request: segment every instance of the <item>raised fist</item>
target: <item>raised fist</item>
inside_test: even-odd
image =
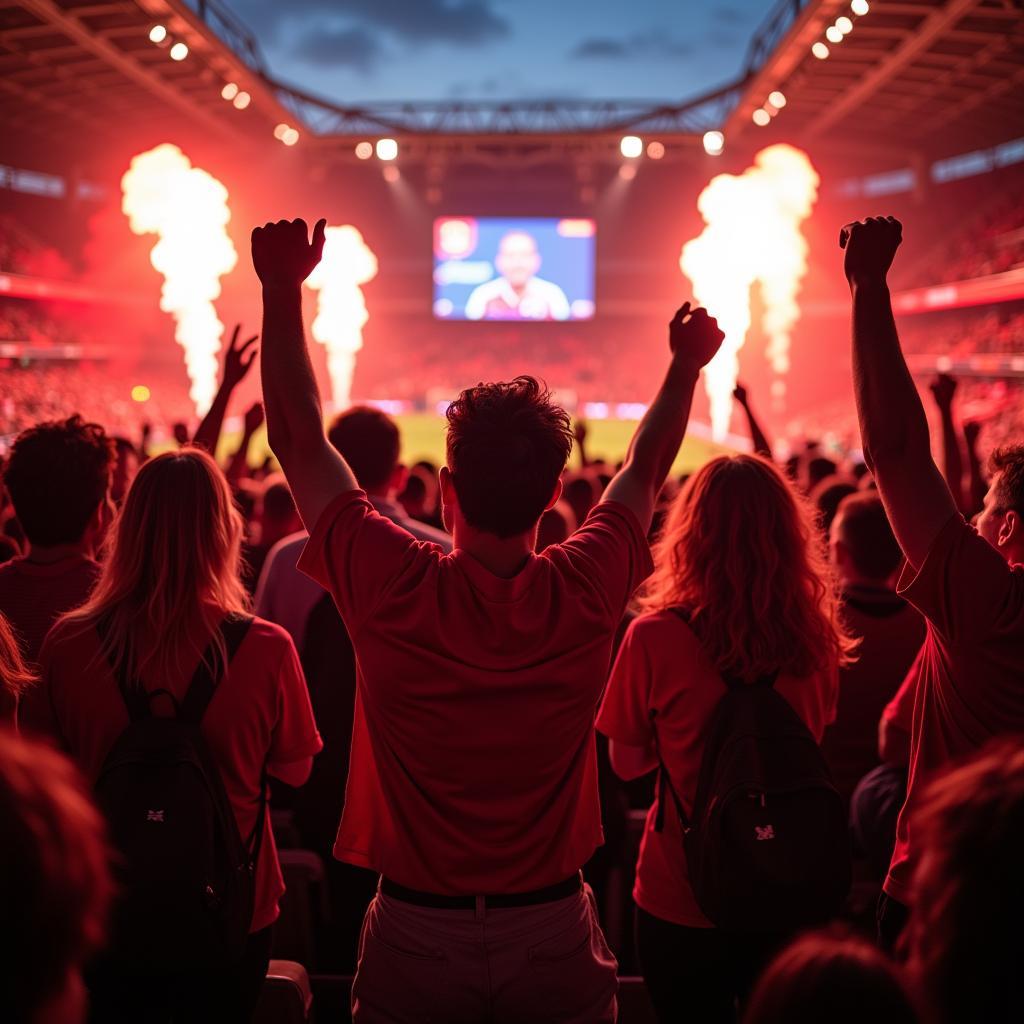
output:
[[[930,385],[930,389],[938,406],[943,409],[951,407],[957,387],[957,383],[955,379],[947,374],[941,372]]]
[[[734,399],[741,405],[745,407],[747,404],[747,399],[748,397],[746,387],[738,381],[734,388],[733,395]]]
[[[705,366],[715,356],[725,336],[719,328],[716,320],[707,313],[706,309],[699,307],[691,312],[690,303],[686,302],[676,313],[669,325],[670,347],[676,357],[693,363],[699,368]]]
[[[845,225],[840,231],[839,244],[845,250],[844,271],[850,284],[884,282],[896,252],[902,240],[902,225],[897,219],[890,217],[873,217]]]
[[[310,242],[308,227],[304,220],[299,219],[292,221],[280,221],[255,228],[252,233],[251,244],[254,268],[264,287],[300,286],[320,261],[324,249],[326,220],[321,219],[316,223]]]
[[[256,402],[247,409],[244,416],[244,430],[246,434],[251,435],[262,425],[265,419],[264,408],[262,402]]]

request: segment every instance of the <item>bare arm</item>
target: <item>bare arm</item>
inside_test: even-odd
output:
[[[240,343],[239,338],[241,323],[234,327],[231,339],[225,354],[223,374],[221,384],[210,408],[200,424],[192,443],[197,446],[204,448],[215,457],[227,408],[233,391],[247,374],[257,355],[255,344],[259,337],[255,335]]]
[[[678,453],[690,412],[694,390],[702,367],[714,357],[724,337],[715,320],[701,307],[691,313],[688,302],[678,311],[670,324],[670,342],[672,358],[662,386],[634,434],[623,467],[606,489],[602,501],[617,501],[630,507],[643,527],[648,528],[651,522],[656,499]]]
[[[256,402],[246,411],[242,438],[238,448],[232,457],[226,472],[227,480],[233,485],[247,475],[248,465],[248,453],[252,438],[264,420],[262,403]]]
[[[350,467],[325,438],[320,397],[305,341],[302,314],[302,283],[321,259],[324,242],[325,220],[317,222],[311,244],[305,221],[270,223],[252,232],[252,252],[254,265],[263,287],[263,327],[261,361],[264,406],[270,445],[285,473],[304,524],[311,531],[323,510],[339,494],[359,488]]]
[[[770,443],[755,415],[750,405],[747,391],[745,387],[738,383],[734,391],[734,397],[741,406],[745,414],[755,453],[767,459],[772,460],[772,451]]]
[[[930,387],[939,411],[942,427],[943,459],[943,473],[947,484],[958,508],[966,514],[967,508],[963,485],[963,466],[959,438],[954,424],[953,401],[956,390],[956,381],[947,374],[940,374]]]
[[[586,423],[582,419],[577,419],[574,428],[574,437],[577,444],[579,453],[581,468],[586,468],[589,463],[586,451],[586,440],[588,432]]]
[[[891,525],[904,554],[915,568],[919,568],[944,524],[957,512],[956,504],[931,455],[929,433],[924,409],[902,354],[894,320],[886,276],[901,239],[901,225],[892,218],[873,218],[843,227],[840,242],[846,248],[845,270],[853,294],[853,370],[856,404],[866,462],[873,473]]]
[[[988,488],[988,482],[985,477],[981,460],[978,453],[977,444],[981,428],[981,423],[974,421],[964,424],[963,430],[968,461],[969,471],[969,485],[968,496],[969,504],[965,509],[965,515],[972,516],[982,509]]]

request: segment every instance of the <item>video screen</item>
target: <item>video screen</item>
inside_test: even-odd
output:
[[[546,218],[444,217],[434,222],[434,313],[437,318],[451,320],[522,321],[586,320],[594,316],[594,271],[595,221],[583,218]]]

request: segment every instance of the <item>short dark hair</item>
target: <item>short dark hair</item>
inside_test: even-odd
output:
[[[65,420],[45,422],[22,432],[14,441],[4,473],[4,480],[18,519],[30,543],[44,547],[75,543],[81,540],[92,516],[107,493],[114,459],[114,444],[100,425],[86,422],[77,414]]]
[[[827,533],[842,501],[849,495],[856,493],[858,489],[851,479],[837,474],[822,479],[814,488],[809,496],[818,513],[819,521],[822,530]]]
[[[1001,447],[994,450],[990,457],[990,470],[993,475],[998,474],[999,479],[996,494],[997,508],[1002,511],[1013,510],[1024,513],[1024,445],[1015,444]]]
[[[387,487],[398,464],[400,453],[400,433],[394,421],[384,411],[368,406],[354,406],[335,417],[328,431],[328,439],[348,463],[361,487],[367,491]]]
[[[531,376],[520,376],[509,382],[481,384],[463,391],[448,408],[447,461],[462,513],[471,526],[506,539],[535,527],[550,499],[572,449],[573,433],[569,415],[552,401],[551,391]]]
[[[280,474],[275,474],[265,479],[261,495],[262,509],[265,517],[278,522],[285,520],[296,512],[293,496],[284,476]]]
[[[846,547],[855,568],[864,577],[874,580],[887,580],[899,567],[903,556],[889,522],[882,502],[877,492],[860,491],[844,498],[839,504],[835,515],[841,526],[840,539]]]

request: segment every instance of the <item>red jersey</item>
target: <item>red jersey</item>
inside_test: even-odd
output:
[[[623,639],[597,720],[597,728],[613,741],[643,749],[655,744],[686,812],[692,813],[709,719],[726,691],[724,680],[690,628],[675,612],[665,611],[641,616],[632,622]],[[680,817],[670,800],[661,832],[655,831],[657,800],[649,810],[641,843],[633,895],[638,907],[663,920],[687,927],[714,927],[700,910],[688,879]],[[775,684],[819,742],[827,724],[834,718],[838,690],[837,673],[801,679],[781,674]]]
[[[1024,731],[1024,566],[1011,566],[959,515],[954,515],[940,533],[917,573],[907,564],[897,589],[929,620],[925,644],[916,665],[907,799],[898,819],[896,847],[884,890],[896,900],[909,904],[915,848],[910,825],[914,808],[929,780],[952,760],[974,753],[993,736]]]
[[[315,725],[302,671],[291,639],[282,628],[256,618],[220,682],[201,723],[201,730],[221,776],[242,837],[252,834],[260,809],[262,770],[307,759],[323,747]],[[128,712],[107,659],[103,656],[95,630],[59,624],[48,636],[41,655],[44,691],[53,714],[55,733],[91,782],[97,778],[108,751],[129,722]],[[256,897],[251,932],[259,931],[278,917],[278,900],[285,890],[268,813],[256,871]],[[194,666],[178,681],[144,681],[148,689],[167,688],[180,700],[188,689]]]
[[[299,565],[332,593],[351,637],[357,660],[357,688],[349,779],[334,855],[340,859],[379,871],[401,884],[438,894],[489,894],[532,890],[559,881],[578,869],[602,841],[593,723],[610,658],[612,637],[631,593],[652,569],[645,533],[628,507],[611,502],[599,504],[569,541],[531,556],[515,578],[496,577],[464,550],[446,554],[434,544],[420,542],[374,510],[361,491],[342,493],[321,515]]]

